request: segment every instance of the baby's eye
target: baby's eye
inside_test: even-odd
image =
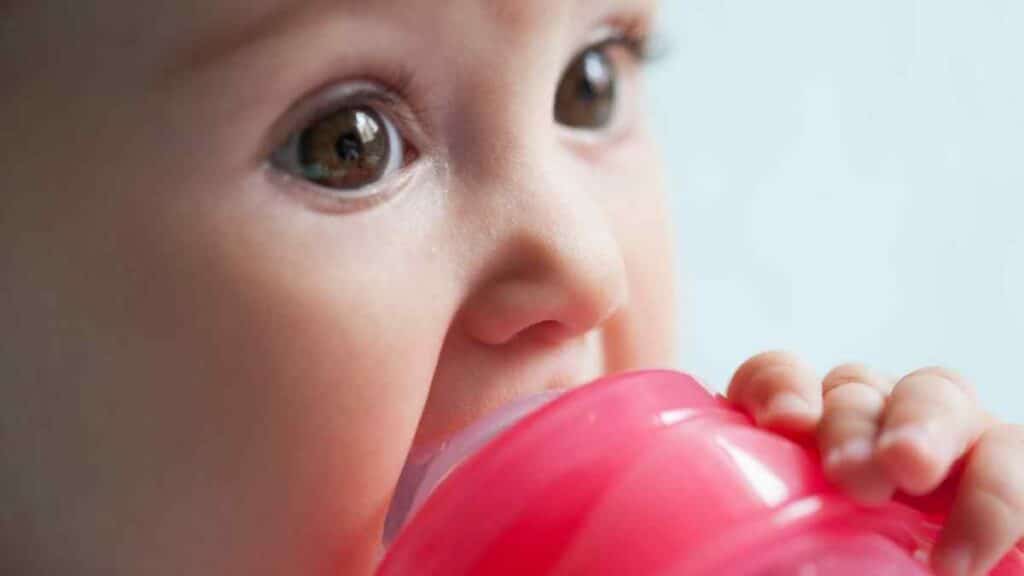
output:
[[[575,57],[563,73],[558,85],[554,105],[554,118],[560,124],[577,130],[596,131],[608,130],[612,124],[623,120],[621,117],[634,100],[633,84],[638,66],[650,61],[656,55],[651,50],[651,42],[644,25],[637,23],[618,31],[613,31],[610,37],[589,46]]]
[[[554,112],[556,121],[568,127],[594,130],[603,128],[609,124],[615,110],[617,86],[617,72],[605,46],[590,47],[576,57],[563,74],[556,95]]]
[[[273,153],[271,161],[275,167],[319,185],[348,193],[349,197],[365,195],[365,189],[404,167],[409,160],[411,151],[393,122],[388,116],[368,105],[345,105],[321,117],[291,136],[286,143]]]

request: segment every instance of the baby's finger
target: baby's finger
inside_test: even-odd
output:
[[[972,387],[957,374],[941,368],[928,368],[911,373],[897,383],[887,405],[877,446],[877,457],[889,478],[895,482],[898,488],[911,495],[922,495],[936,489],[949,473],[952,466],[976,440],[983,429],[984,419]]]
[[[1024,450],[1024,428],[1002,425],[994,428],[984,434],[970,453],[957,495],[945,529],[932,555],[933,568],[942,576],[961,576],[986,574],[1024,535],[1024,459],[1020,458]]]
[[[880,503],[890,500],[896,488],[887,477],[874,457],[875,443],[887,396],[892,385],[890,380],[859,364],[847,364],[833,369],[823,380],[824,398],[823,414],[818,431],[818,439],[827,478],[864,503]]]
[[[728,397],[751,414],[759,426],[792,433],[808,433],[814,430],[820,417],[822,406],[821,384],[813,369],[794,355],[779,351],[760,354],[744,363],[733,377],[728,390]]]

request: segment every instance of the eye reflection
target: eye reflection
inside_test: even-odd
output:
[[[302,132],[299,145],[299,162],[303,174],[316,183],[334,188],[351,190],[371,184],[380,179],[387,168],[392,146],[380,115],[368,107],[343,109],[317,122]]]

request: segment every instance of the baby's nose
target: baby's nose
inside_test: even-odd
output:
[[[563,188],[557,193],[554,187],[538,186],[515,191],[515,199],[494,203],[488,220],[492,223],[486,234],[489,246],[481,278],[462,310],[466,330],[478,341],[491,345],[499,345],[530,335],[552,343],[582,335],[599,326],[627,302],[628,286],[623,254],[606,216],[594,200],[580,187]]]

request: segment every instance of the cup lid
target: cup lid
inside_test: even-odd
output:
[[[871,509],[859,507],[832,488],[825,480],[814,452],[785,438],[754,427],[748,417],[686,375],[667,371],[646,371],[610,377],[544,402],[542,407],[523,417],[534,405],[497,416],[503,425],[469,431],[472,441],[455,439],[464,452],[446,462],[456,467],[432,472],[444,480],[419,495],[421,504],[402,529],[380,566],[379,576],[543,574],[736,576],[901,574],[929,574],[921,560],[939,528],[915,510],[898,503]]]

